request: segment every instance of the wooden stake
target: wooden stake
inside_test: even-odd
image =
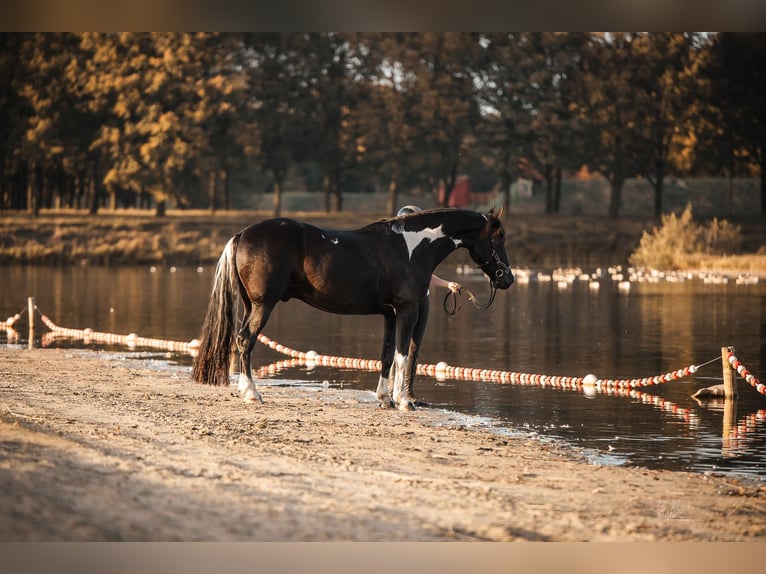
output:
[[[725,459],[731,456],[735,456],[734,451],[737,445],[737,437],[732,432],[736,424],[737,400],[726,399],[724,402],[724,408],[722,432],[722,455]]]
[[[35,301],[34,297],[28,297],[28,317],[29,333],[28,346],[30,349],[34,348],[35,324]]]
[[[728,361],[728,356],[729,352],[734,352],[734,347],[722,347],[721,351],[722,357],[723,381],[725,394],[724,395],[727,400],[737,398],[735,384],[734,371]]]

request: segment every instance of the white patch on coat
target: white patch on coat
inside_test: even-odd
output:
[[[339,243],[339,239],[337,237],[333,237],[328,239],[324,234],[321,234],[321,237],[326,240],[329,240],[332,244],[336,245]]]
[[[415,249],[424,241],[432,242],[442,238],[447,237],[442,230],[442,224],[434,228],[428,228],[418,231],[406,231],[400,226],[393,226],[391,230],[402,235],[405,241],[408,251],[408,255],[410,260]],[[456,248],[461,244],[460,240],[452,239]]]

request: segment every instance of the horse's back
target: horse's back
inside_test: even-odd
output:
[[[239,276],[251,300],[267,299],[273,301],[298,298],[315,307],[335,313],[350,314],[373,314],[387,312],[391,289],[402,280],[382,277],[390,274],[384,270],[394,263],[393,252],[381,235],[366,229],[347,231],[322,228],[287,218],[275,218],[253,224],[241,232],[236,259]]]

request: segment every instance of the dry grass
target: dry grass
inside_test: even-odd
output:
[[[715,218],[706,223],[698,223],[694,218],[691,205],[689,203],[681,214],[670,213],[663,216],[661,226],[643,232],[639,245],[629,257],[630,264],[639,267],[662,270],[682,270],[693,269],[743,271],[766,271],[766,245],[760,244],[757,253],[742,253],[745,240],[741,226]],[[763,242],[763,234],[759,238]]]
[[[25,213],[0,213],[0,264],[71,264],[124,265],[143,264],[195,265],[215,262],[228,238],[248,225],[271,216],[268,212],[244,211],[169,211],[165,218],[157,218],[150,211],[121,210],[90,216],[83,212],[43,211],[37,219]],[[643,236],[651,235],[656,221],[651,218],[626,217],[615,220],[600,216],[546,215],[520,215],[512,213],[505,218],[508,257],[513,266],[603,265],[626,263],[639,246]],[[709,233],[702,238],[711,248],[690,252],[683,261],[672,260],[657,267],[669,269],[716,266],[747,271],[766,270],[766,253],[756,254],[766,238],[766,221],[759,218],[737,220],[737,225],[717,221],[707,227]],[[286,215],[321,226],[342,229],[357,228],[386,215],[378,212],[349,212],[339,213],[293,212]],[[722,249],[723,244],[730,246],[737,242],[741,244],[737,250]],[[725,256],[720,253],[737,253],[737,257]]]

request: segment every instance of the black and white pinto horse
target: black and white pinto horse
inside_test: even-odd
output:
[[[507,289],[514,281],[504,246],[505,233],[500,217],[493,209],[486,214],[460,209],[436,209],[378,221],[352,232],[324,229],[286,218],[269,219],[247,227],[228,241],[218,262],[208,309],[202,331],[200,349],[192,370],[192,378],[201,383],[217,385],[228,384],[231,346],[234,338],[236,297],[244,302],[244,316],[236,340],[240,355],[239,389],[246,401],[264,402],[252,378],[251,354],[258,336],[278,302],[296,298],[326,312],[361,315],[379,314],[384,316],[384,336],[377,396],[382,405],[410,410],[415,407],[414,384],[417,358],[427,323],[429,307],[429,283],[435,267],[458,247],[467,249],[472,259],[489,278],[493,296],[495,289]]]

